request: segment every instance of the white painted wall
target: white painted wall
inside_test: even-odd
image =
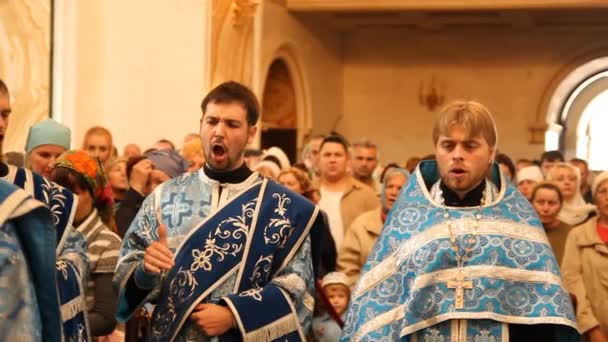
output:
[[[211,1],[189,0],[131,0],[127,1],[113,0],[58,0],[56,4],[56,20],[55,45],[62,47],[62,56],[56,60],[54,68],[54,117],[71,127],[73,132],[73,147],[80,148],[85,130],[94,125],[103,125],[112,131],[115,144],[120,152],[126,143],[138,143],[144,150],[160,138],[170,139],[179,146],[187,132],[198,132],[201,100],[208,89],[209,80],[208,61],[210,42]]]

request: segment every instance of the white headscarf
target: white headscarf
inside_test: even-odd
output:
[[[581,181],[580,170],[574,166],[568,163],[563,162],[554,166],[549,172],[547,176],[547,180],[553,183],[556,183],[555,179],[558,168],[567,168],[573,171],[576,177],[575,191],[574,197],[568,200],[564,198],[562,207],[558,215],[558,219],[567,224],[572,225],[577,225],[583,223],[588,218],[590,213],[594,212],[596,208],[594,205],[586,203],[583,198],[580,191],[580,183]]]

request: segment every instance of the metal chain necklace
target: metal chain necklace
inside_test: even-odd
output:
[[[475,215],[474,231],[469,236],[464,238],[466,242],[466,247],[464,250],[464,254],[461,250],[461,246],[453,229],[452,222],[447,221],[447,224],[450,235],[451,249],[454,251],[458,272],[454,280],[447,281],[447,287],[451,289],[455,289],[455,309],[462,309],[464,306],[464,289],[473,289],[473,284],[471,280],[466,280],[463,269],[466,262],[471,258],[474,245],[477,241],[478,231],[480,225],[479,222],[481,219],[481,211],[485,203],[486,197],[486,191],[484,190],[478,209],[479,213]],[[449,212],[444,208],[444,219],[449,220]],[[441,199],[441,204],[445,208],[445,200],[442,193],[440,193]]]

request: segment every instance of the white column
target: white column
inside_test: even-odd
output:
[[[53,10],[54,18],[54,29],[52,38],[53,50],[52,79],[52,100],[51,117],[74,130],[76,121],[75,104],[77,94],[76,83],[77,62],[76,57],[76,39],[77,25],[76,21],[77,7],[77,0],[55,0]],[[72,134],[72,146],[74,146],[74,134]]]

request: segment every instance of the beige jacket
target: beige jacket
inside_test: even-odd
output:
[[[599,325],[605,334],[608,334],[608,245],[601,241],[596,229],[597,216],[572,229],[566,241],[564,256],[561,268],[564,284],[569,291],[577,296],[577,321],[580,332],[584,333]]]
[[[363,213],[379,207],[380,203],[378,196],[370,187],[358,181],[352,177],[349,177],[349,183],[341,199],[341,213],[343,225],[345,232],[346,233],[355,219],[356,218]]]
[[[349,229],[346,231],[342,247],[338,254],[338,260],[337,265],[338,271],[342,272],[348,277],[350,287],[354,286],[359,278],[360,272],[368,257],[382,229],[383,225],[381,218],[381,207],[364,213],[355,219]]]

